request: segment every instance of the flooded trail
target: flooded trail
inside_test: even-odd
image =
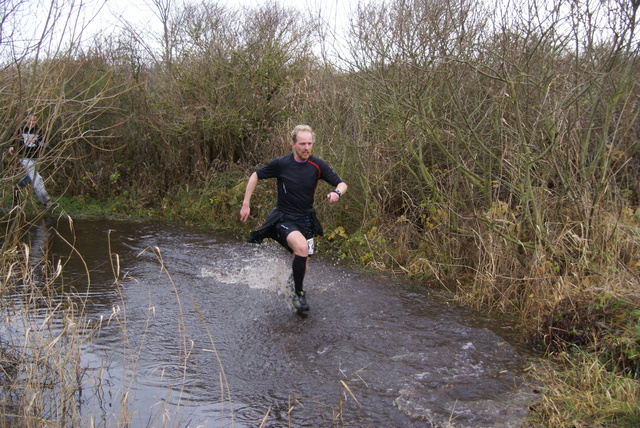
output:
[[[323,426],[378,427],[519,427],[527,414],[531,391],[520,380],[526,362],[514,347],[487,327],[488,321],[464,309],[452,307],[423,288],[389,276],[358,272],[314,257],[304,284],[311,309],[307,316],[298,316],[289,306],[290,255],[274,243],[248,244],[239,239],[207,230],[150,223],[90,221],[74,221],[75,236],[64,222],[52,223],[34,231],[34,240],[40,234],[48,241],[49,257],[63,262],[62,286],[88,297],[87,315],[101,327],[83,354],[83,365],[88,368],[84,397],[86,418],[98,426],[114,426],[126,411],[132,426],[229,427],[314,427]],[[85,261],[79,259],[66,241],[72,242]]]

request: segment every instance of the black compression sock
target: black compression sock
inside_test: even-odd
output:
[[[304,257],[296,255],[293,261],[292,268],[294,284],[296,294],[300,294],[303,289],[303,282],[305,274],[307,257]]]

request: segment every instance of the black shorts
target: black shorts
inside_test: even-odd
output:
[[[286,248],[291,251],[287,243],[287,237],[291,232],[295,231],[299,231],[306,239],[310,239],[313,237],[312,228],[311,222],[300,222],[284,220],[276,224],[277,234],[277,241]]]

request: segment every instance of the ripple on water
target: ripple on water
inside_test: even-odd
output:
[[[527,414],[527,403],[531,402],[533,395],[516,386],[521,382],[513,373],[515,356],[511,347],[501,346],[493,340],[489,346],[482,346],[483,335],[490,339],[490,332],[480,332],[477,342],[461,342],[456,346],[435,347],[426,352],[411,352],[394,356],[393,360],[400,361],[423,370],[408,378],[399,392],[399,396],[394,401],[394,405],[413,418],[422,419],[436,426],[477,427],[519,427]]]

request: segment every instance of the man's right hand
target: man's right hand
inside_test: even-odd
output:
[[[250,214],[250,208],[248,205],[244,205],[244,203],[240,211],[240,221],[244,223],[248,218]]]

